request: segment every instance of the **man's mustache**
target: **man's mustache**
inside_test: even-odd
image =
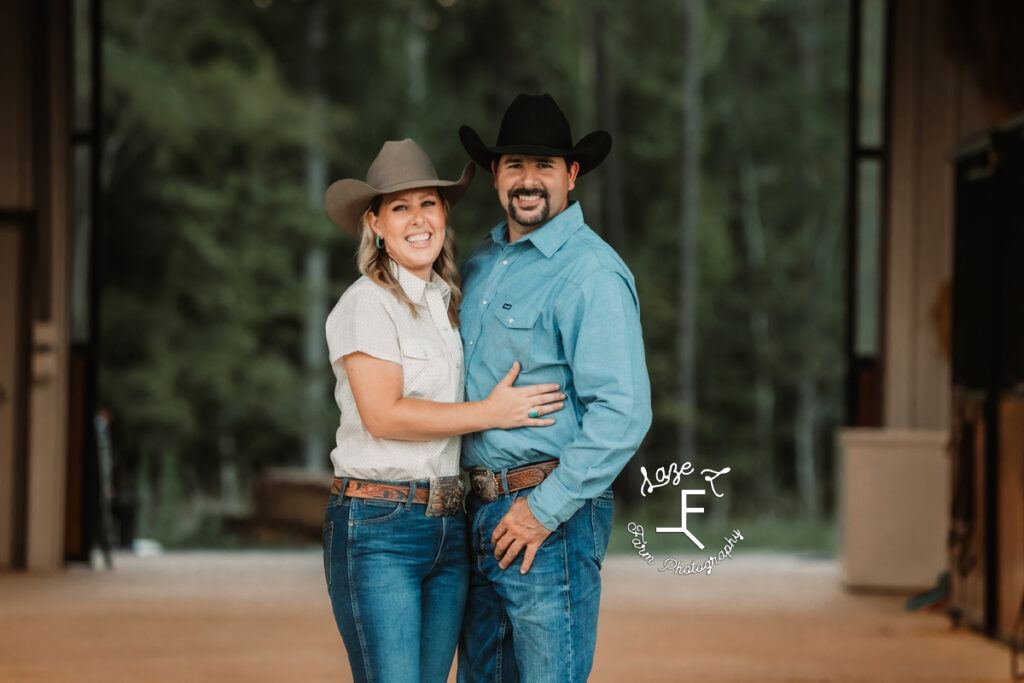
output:
[[[549,197],[548,192],[541,188],[532,189],[522,188],[519,188],[509,191],[508,196],[510,200],[524,195],[536,195],[544,199],[548,199]]]

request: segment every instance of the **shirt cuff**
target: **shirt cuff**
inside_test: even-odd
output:
[[[535,488],[527,497],[527,503],[535,518],[546,528],[550,531],[557,529],[558,525],[567,520],[583,505],[585,501],[571,496],[569,491],[552,475]]]

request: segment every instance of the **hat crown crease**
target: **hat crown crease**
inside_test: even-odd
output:
[[[568,120],[551,97],[547,94],[538,96],[520,95],[507,110],[501,124],[497,146],[505,146],[529,144],[556,149],[569,149],[573,147],[571,129]]]
[[[395,186],[414,181],[438,181],[438,176],[430,160],[419,146],[410,140],[398,142],[387,142],[368,170],[366,184],[378,189]]]

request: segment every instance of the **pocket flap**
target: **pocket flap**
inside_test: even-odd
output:
[[[403,356],[416,359],[427,359],[431,357],[430,346],[425,340],[417,339],[407,339],[401,341],[401,351]]]
[[[506,309],[501,306],[495,306],[493,310],[496,316],[504,326],[510,329],[528,329],[533,328],[540,314],[539,310],[521,306],[516,306]]]

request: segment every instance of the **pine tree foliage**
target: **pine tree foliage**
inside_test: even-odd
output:
[[[552,93],[571,118],[576,138],[604,124],[612,106],[617,119],[624,225],[608,225],[608,178],[601,169],[580,180],[575,196],[602,235],[623,234],[640,294],[656,421],[636,462],[657,466],[677,460],[678,397],[676,355],[681,116],[681,4],[668,1],[624,4],[607,0],[371,0],[108,1],[104,3],[105,119],[101,393],[119,419],[122,451],[135,454],[153,481],[171,458],[187,492],[218,492],[224,463],[234,463],[246,477],[266,465],[299,464],[301,437],[313,429],[332,437],[337,410],[329,393],[315,408],[303,402],[302,326],[308,293],[303,286],[303,256],[313,244],[326,244],[330,255],[330,306],[354,277],[354,242],[308,205],[303,184],[304,154],[310,141],[326,150],[331,178],[360,177],[384,140],[413,136],[427,149],[442,177],[455,177],[468,160],[457,140],[457,126],[467,122],[491,143],[506,106],[519,91]],[[831,509],[832,437],[841,415],[845,58],[847,6],[824,0],[735,0],[706,3],[701,60],[702,134],[696,240],[699,265],[696,342],[698,467],[732,466],[733,506],[821,515]],[[503,216],[485,171],[451,217],[462,252],[467,253]],[[319,65],[329,105],[326,132],[312,126],[304,72],[309,11],[324,1],[327,42]],[[599,81],[614,90],[602,106],[596,90]]]

